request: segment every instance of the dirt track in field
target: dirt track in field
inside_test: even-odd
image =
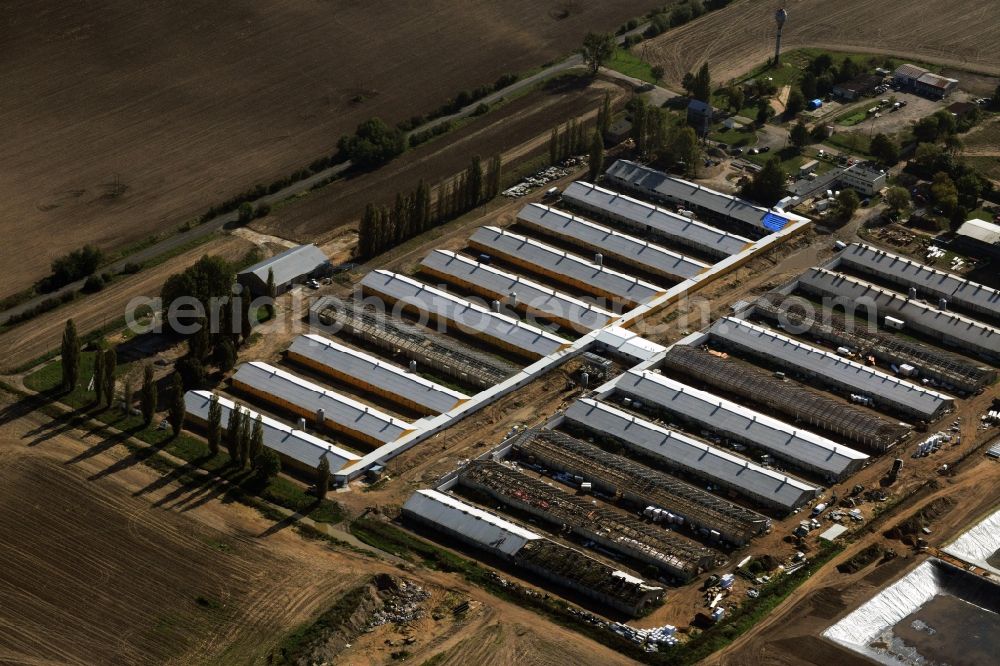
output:
[[[147,3],[71,0],[35,2],[13,0],[3,3],[4,96],[0,104],[0,123],[7,129],[0,144],[5,163],[0,188],[4,203],[4,258],[33,257],[7,276],[0,297],[20,290],[46,273],[51,259],[86,242],[115,248],[186,221],[256,183],[267,183],[333,151],[339,137],[370,116],[380,116],[392,123],[436,109],[459,91],[493,83],[502,73],[526,71],[574,50],[588,30],[609,30],[650,8],[637,0],[554,2],[429,0],[421,3],[263,0],[250,3],[187,2]],[[114,197],[117,184],[125,191]]]
[[[287,203],[277,208],[267,217],[252,223],[254,229],[303,242],[314,242],[339,233],[343,227],[359,219],[368,203],[391,205],[396,192],[411,192],[422,179],[432,187],[466,169],[472,156],[480,154],[485,164],[494,154],[503,153],[508,166],[526,152],[523,148],[530,142],[534,151],[545,151],[545,145],[536,145],[539,136],[546,145],[550,129],[574,117],[595,114],[607,90],[616,98],[624,96],[622,88],[610,83],[600,81],[584,88],[575,85],[530,93],[442,138],[415,149],[377,171],[333,183],[300,200]]]
[[[651,64],[665,67],[667,83],[678,85],[685,72],[696,70],[705,61],[709,62],[713,81],[721,84],[760,65],[773,55],[776,26],[773,15],[780,6],[788,10],[788,18],[782,34],[782,50],[812,47],[841,51],[887,54],[902,59],[913,59],[1000,76],[1000,33],[997,29],[997,6],[993,0],[916,0],[909,2],[872,2],[868,0],[843,0],[833,3],[822,0],[787,0],[783,2],[761,2],[757,0],[738,0],[722,10],[713,12],[638,47]]]
[[[183,270],[205,254],[214,254],[232,261],[237,260],[253,247],[252,243],[235,236],[225,236],[181,254],[154,267],[144,270],[133,276],[125,276],[96,294],[84,295],[76,301],[16,326],[0,335],[0,349],[4,349],[2,365],[4,369],[16,368],[58,347],[67,319],[73,319],[78,331],[82,334],[117,320],[125,315],[126,307],[130,300],[136,297],[158,297],[164,281],[172,274]]]

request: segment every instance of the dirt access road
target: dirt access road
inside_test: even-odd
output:
[[[99,328],[124,316],[127,304],[135,297],[158,297],[163,283],[171,274],[182,271],[205,254],[213,254],[235,262],[255,245],[238,236],[225,236],[200,246],[132,276],[123,276],[97,294],[85,295],[73,302],[14,327],[0,335],[0,349],[4,350],[1,370],[8,372],[37,358],[59,346],[66,321],[72,317],[80,334]]]
[[[932,534],[923,536],[933,548],[945,544],[980,518],[1000,500],[996,485],[1000,480],[1000,465],[981,456],[967,462],[956,477],[942,477],[937,480],[938,487],[896,514],[896,518],[852,545],[801,586],[766,619],[728,647],[706,660],[706,664],[723,666],[760,666],[813,664],[817,666],[832,664],[869,664],[868,660],[855,656],[819,638],[819,634],[891,582],[902,576],[926,556],[912,554],[909,548],[897,541],[887,539],[883,532],[937,498],[947,497],[956,503],[944,516],[932,524]],[[837,565],[873,543],[895,549],[901,556],[888,563],[868,566],[853,574],[842,574],[836,569]]]
[[[27,257],[5,281],[1,296],[18,291],[45,274],[51,259],[89,241],[109,250],[179,225],[257,182],[267,183],[333,151],[338,138],[372,115],[392,123],[434,110],[458,92],[493,82],[504,73],[526,71],[574,50],[588,30],[610,30],[649,9],[646,3],[631,1],[541,4],[527,0],[499,3],[441,0],[419,3],[298,2],[265,0],[249,4],[196,2],[159,4],[72,0],[33,2],[5,2],[5,93],[0,119],[9,130],[0,144],[6,167],[0,179],[0,191],[6,203],[4,258]]]
[[[1000,75],[1000,31],[996,31],[996,3],[992,0],[955,0],[946,4],[936,0],[915,0],[903,3],[874,3],[867,0],[843,0],[833,3],[822,0],[788,0],[778,3],[755,0],[738,0],[724,9],[710,13],[686,25],[671,30],[641,46],[651,64],[665,67],[665,81],[677,87],[686,71],[694,71],[705,61],[709,62],[713,81],[722,83],[748,72],[773,55],[776,29],[773,12],[781,6],[788,10],[788,17],[782,36],[782,50],[806,47],[853,52],[887,54],[903,60],[914,59],[992,75]]]

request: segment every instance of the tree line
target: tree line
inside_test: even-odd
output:
[[[425,182],[421,181],[413,192],[398,193],[392,205],[367,204],[359,225],[358,256],[364,258],[373,257],[409,239],[456,217],[496,197],[500,192],[502,180],[502,165],[500,156],[496,155],[485,165],[479,156],[473,157],[468,168],[457,177],[439,184],[432,192]]]

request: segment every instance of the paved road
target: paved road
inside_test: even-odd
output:
[[[189,230],[172,235],[144,249],[102,268],[101,272],[116,272],[122,269],[126,263],[143,263],[184,245],[217,232],[227,225],[238,221],[238,212],[234,211],[217,217]],[[523,78],[504,88],[470,104],[453,114],[430,121],[414,129],[411,133],[426,131],[440,124],[469,116],[481,103],[492,104],[507,96],[534,85],[545,79],[583,65],[583,58],[577,53],[530,76]],[[340,174],[350,168],[351,162],[347,160],[290,185],[277,192],[263,196],[251,203],[255,208],[263,204],[272,205],[310,189],[315,185]],[[0,313],[0,324],[50,298],[57,297],[66,292],[80,290],[86,279],[81,279],[51,293],[40,295]],[[618,37],[619,45],[628,34],[643,32],[648,24],[643,24],[634,30]],[[614,72],[615,76],[630,79]]]

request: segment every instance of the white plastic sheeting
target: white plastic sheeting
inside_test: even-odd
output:
[[[985,561],[1000,550],[1000,507],[995,512],[960,536],[953,542],[943,549],[945,553],[987,570],[1000,577],[1000,569]]]

